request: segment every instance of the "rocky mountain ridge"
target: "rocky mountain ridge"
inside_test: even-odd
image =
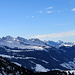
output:
[[[9,36],[4,37],[0,38],[0,45],[5,45],[11,47],[9,46],[14,47],[20,47],[23,46],[21,47],[28,46],[54,46],[52,47],[61,46],[71,46],[75,45],[75,42],[64,42],[59,40],[58,42],[50,41],[43,41],[37,38],[26,39],[22,37],[18,37],[16,38]],[[20,46],[20,45],[21,45],[22,46]]]

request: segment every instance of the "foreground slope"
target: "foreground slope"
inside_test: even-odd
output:
[[[64,75],[68,74],[67,73],[63,71],[57,71],[56,69],[56,71],[42,72],[32,72],[32,71],[25,68],[21,66],[19,66],[13,63],[2,57],[0,57],[0,75],[59,75],[57,74],[62,75],[63,75],[64,72]]]
[[[75,70],[61,71],[63,70],[56,70],[45,72],[34,72],[23,67],[19,65],[19,66],[13,63],[2,57],[0,57],[0,75],[74,75],[75,74]]]
[[[12,63],[6,59],[2,57],[0,57],[0,75],[34,75],[34,72],[30,71],[31,70],[26,69],[23,67],[17,65],[13,63]]]

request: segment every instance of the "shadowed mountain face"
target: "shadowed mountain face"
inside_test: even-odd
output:
[[[0,57],[0,75],[59,75],[57,74],[62,75],[67,75],[67,73],[63,71],[55,70],[56,71],[43,72],[32,72],[32,71],[25,68],[21,66],[19,66],[13,63],[2,57]]]
[[[59,64],[63,63],[63,61],[67,61],[65,59],[65,55],[64,58],[61,56],[61,52],[57,51],[59,50],[53,47],[49,48],[43,48],[46,50],[42,50],[28,49],[22,49],[14,48],[10,48],[6,46],[2,46],[4,47],[0,47],[0,56],[4,57],[11,61],[15,63],[19,63],[18,64],[23,66],[34,71],[41,72],[46,72],[52,69],[57,69],[55,68],[60,69],[67,69],[63,67]]]
[[[75,69],[75,65],[74,67],[75,61],[74,63],[75,59],[74,60],[75,57],[75,47],[74,46],[70,47],[64,47],[66,46],[61,47],[58,49],[54,47],[47,47],[49,48],[44,47],[43,46],[44,50],[40,50],[30,49],[26,49],[14,48],[10,48],[6,46],[1,46],[0,49],[0,56],[4,57],[13,62],[13,63],[17,63],[18,65],[22,65],[22,66],[37,72],[47,72],[47,71],[55,69],[55,70],[58,69],[64,70],[71,69]]]

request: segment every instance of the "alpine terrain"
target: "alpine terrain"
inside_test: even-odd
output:
[[[23,67],[34,71],[35,72],[46,72],[52,70],[71,70],[75,69],[75,42],[64,42],[59,40],[58,42],[50,41],[43,41],[36,38],[37,39],[32,38],[30,39],[26,39],[22,37],[20,37],[14,38],[10,36],[8,36],[0,38],[0,56],[7,59],[18,66],[23,66]],[[16,73],[20,73],[20,71],[16,71]],[[9,68],[11,66],[8,66],[8,70]],[[14,71],[16,67],[15,65],[14,69]],[[3,62],[3,59],[2,60]]]

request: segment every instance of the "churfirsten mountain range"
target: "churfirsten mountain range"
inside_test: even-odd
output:
[[[19,66],[23,66],[23,67],[31,70],[35,72],[47,72],[51,70],[71,70],[75,69],[75,42],[66,42],[60,41],[56,42],[52,41],[42,41],[38,39],[26,39],[22,37],[20,37],[14,38],[10,36],[8,36],[0,38],[0,56],[1,56],[7,59],[15,64]]]

